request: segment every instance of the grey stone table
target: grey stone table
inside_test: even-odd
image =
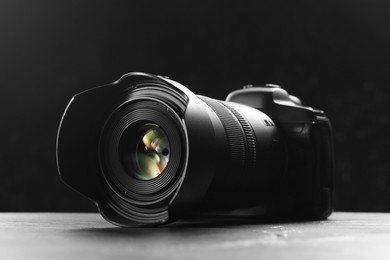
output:
[[[172,226],[152,228],[135,228],[123,229],[112,226],[95,213],[0,213],[0,260],[25,259],[167,259],[299,259],[390,259],[390,214],[376,213],[334,213],[329,220],[312,222],[259,224],[253,223],[226,223],[222,224],[198,222],[194,221],[180,222]]]

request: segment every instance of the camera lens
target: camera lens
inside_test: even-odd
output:
[[[61,162],[61,165],[71,165],[64,172],[78,172],[77,176],[69,181],[77,186],[80,182],[76,178],[83,178],[83,187],[91,187],[90,197],[96,201],[103,216],[114,223],[125,226],[136,224],[157,224],[169,222],[186,215],[203,211],[230,211],[234,209],[254,207],[267,198],[267,195],[284,171],[286,160],[284,142],[279,140],[279,133],[276,127],[264,124],[272,119],[257,109],[236,103],[221,101],[201,96],[197,96],[178,83],[162,78],[136,74],[132,74],[130,82],[125,77],[112,85],[76,96],[62,126],[60,145],[61,151],[71,163]],[[82,127],[74,127],[82,122]],[[90,185],[91,179],[96,186]],[[76,147],[84,148],[80,152]],[[74,136],[79,137],[76,142]]]
[[[135,132],[132,129],[123,135],[120,144],[120,159],[124,168],[128,174],[140,180],[151,180],[162,174],[169,161],[170,151],[170,146],[168,138],[166,134],[157,124],[147,123],[138,128]]]

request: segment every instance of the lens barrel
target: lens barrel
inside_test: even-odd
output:
[[[264,121],[273,122],[270,118],[258,110],[241,105],[217,100],[201,96],[190,95],[183,114],[177,108],[173,102],[175,93],[169,91],[171,86],[151,81],[135,82],[136,88],[131,88],[123,102],[118,105],[110,114],[104,125],[100,139],[99,155],[104,183],[102,187],[105,194],[105,200],[109,207],[124,218],[140,223],[146,224],[165,221],[173,217],[165,214],[171,207],[180,208],[179,213],[199,207],[204,209],[227,210],[252,206],[258,203],[260,198],[268,191],[271,178],[269,172],[274,172],[274,177],[282,171],[284,156],[276,127],[267,126]],[[198,167],[208,161],[207,175],[199,173]],[[181,196],[181,189],[191,190],[197,196],[189,195]],[[189,179],[198,179],[189,183],[190,188],[182,186]],[[181,206],[174,206],[182,199]],[[158,142],[166,144],[158,148]],[[149,95],[151,91],[155,92],[154,96]]]

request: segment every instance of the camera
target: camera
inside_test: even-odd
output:
[[[299,98],[289,95],[286,90],[276,85],[248,86],[232,92],[222,101],[192,93],[188,88],[166,77],[137,72],[126,74],[113,83],[88,90],[74,96],[68,104],[61,121],[57,137],[57,165],[62,181],[94,202],[105,219],[118,226],[158,225],[189,217],[205,214],[223,216],[242,216],[257,219],[310,220],[327,218],[333,212],[333,180],[334,168],[332,130],[330,123],[323,111],[303,105]]]

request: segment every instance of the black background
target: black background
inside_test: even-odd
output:
[[[139,71],[167,75],[189,87],[193,92],[221,99],[225,98],[228,92],[249,83],[279,83],[292,94],[302,97],[308,104],[326,111],[333,124],[335,136],[336,162],[336,210],[389,211],[390,207],[390,152],[389,90],[390,52],[390,2],[377,0],[301,1],[200,1],[138,1],[114,2],[84,1],[2,0],[0,7],[0,211],[50,211],[95,210],[91,203],[62,184],[57,176],[55,157],[56,132],[62,113],[71,97],[77,92],[113,81],[126,72]]]

